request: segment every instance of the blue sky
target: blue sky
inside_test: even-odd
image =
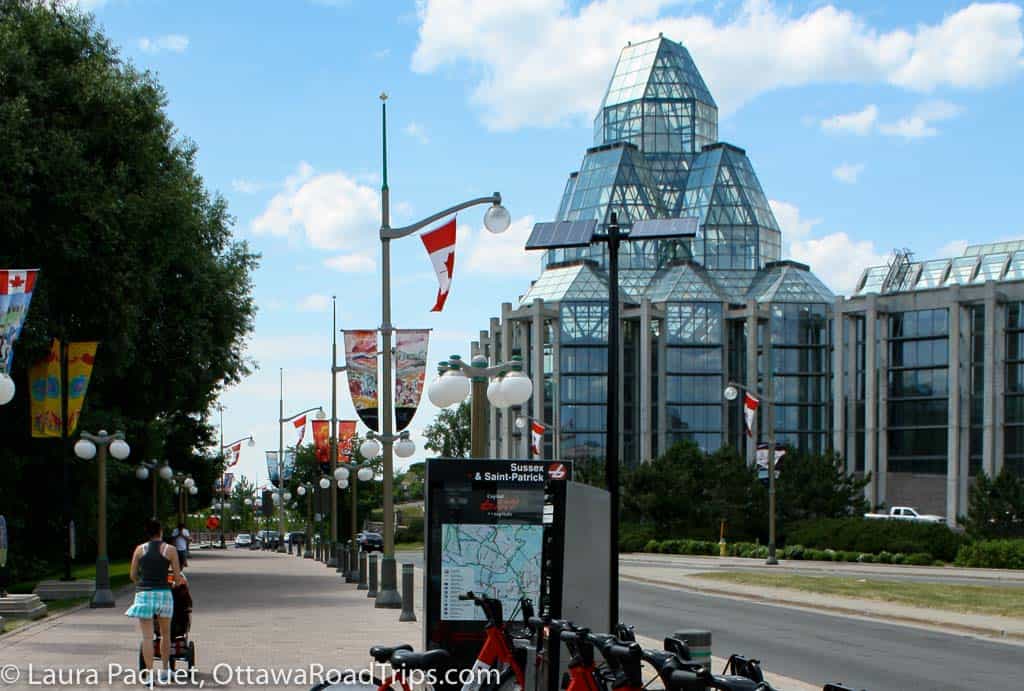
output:
[[[365,1],[357,0],[81,0],[129,62],[154,72],[168,91],[168,115],[199,147],[198,166],[209,187],[228,198],[238,234],[264,256],[254,281],[259,313],[248,353],[260,364],[257,373],[224,395],[226,440],[254,433],[258,446],[243,451],[242,473],[266,478],[262,450],[277,448],[278,368],[285,367],[285,414],[329,402],[330,298],[338,295],[340,327],[369,329],[379,325],[378,191],[380,184],[380,91],[389,96],[389,174],[395,223],[412,221],[466,198],[501,191],[513,216],[513,228],[501,237],[482,232],[482,213],[472,209],[460,216],[455,279],[445,312],[430,314],[437,285],[423,247],[414,237],[397,243],[393,251],[394,321],[401,328],[432,328],[431,361],[469,350],[469,342],[501,305],[524,292],[539,263],[520,249],[532,222],[553,217],[566,179],[592,141],[591,122],[621,46],[662,33],[687,45],[720,107],[720,139],[746,148],[782,227],[786,255],[807,262],[836,292],[848,292],[864,265],[881,262],[894,246],[910,247],[921,259],[957,253],[965,244],[1020,236],[1021,80],[1024,57],[1021,7],[1018,3],[914,2],[715,2],[651,0]],[[436,412],[426,400],[412,426],[414,433],[430,422]],[[339,377],[341,416],[354,417],[344,377]]]

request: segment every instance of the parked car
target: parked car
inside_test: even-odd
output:
[[[293,531],[286,534],[285,539],[286,544],[289,544],[302,547],[305,542],[305,533],[301,531]]]
[[[378,551],[383,552],[383,539],[380,533],[364,531],[357,534],[356,538],[361,550],[365,552]]]
[[[240,533],[235,537],[235,541],[234,543],[236,547],[247,547],[251,546],[253,540],[251,535],[247,533]]]
[[[919,514],[914,508],[905,506],[894,506],[889,509],[888,513],[868,513],[864,514],[864,519],[881,519],[900,520],[924,523],[944,523],[945,519],[941,516],[928,514]]]
[[[273,531],[261,530],[257,532],[256,541],[260,548],[269,549],[276,549],[279,543],[280,535],[278,531]]]

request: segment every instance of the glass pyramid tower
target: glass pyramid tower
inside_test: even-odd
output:
[[[594,122],[594,146],[586,152],[579,172],[570,174],[556,220],[594,219],[606,224],[614,211],[623,226],[646,218],[700,217],[700,229],[696,240],[625,243],[622,252],[622,267],[655,270],[674,260],[693,258],[709,269],[756,271],[780,256],[781,233],[748,158],[742,149],[717,142],[717,106],[689,53],[681,44],[660,37],[624,47]],[[586,248],[549,251],[546,263],[586,258],[605,265],[603,246],[597,245]]]

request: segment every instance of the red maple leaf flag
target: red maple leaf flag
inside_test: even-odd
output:
[[[307,419],[306,415],[302,415],[293,422],[293,424],[298,433],[298,437],[296,443],[296,447],[300,446],[303,442]]]
[[[227,468],[231,468],[235,466],[239,462],[242,445],[243,443],[239,442],[230,447],[231,456],[232,460],[227,466]]]
[[[749,393],[745,393],[744,398],[744,418],[748,437],[753,437],[753,426],[756,413],[759,406],[759,400]]]
[[[542,453],[544,433],[546,428],[543,424],[535,420],[531,420],[530,426],[531,430],[531,442],[530,449],[534,458],[544,458]]]
[[[449,291],[453,275],[454,267],[456,236],[456,218],[436,229],[423,234],[421,238],[430,258],[438,278],[439,286],[436,302],[431,311],[438,312],[443,310]]]

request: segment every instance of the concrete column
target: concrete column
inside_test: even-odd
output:
[[[657,410],[658,420],[658,454],[664,454],[667,449],[667,407],[666,403],[667,389],[667,338],[665,321],[662,320],[657,346],[658,350],[658,371],[657,375],[658,397],[658,406]]]
[[[846,471],[851,474],[856,472],[856,460],[858,444],[858,435],[856,415],[857,411],[858,377],[859,360],[857,356],[858,334],[858,317],[844,315],[844,326],[847,330],[849,341],[845,346],[846,350],[845,356],[847,376],[846,418],[848,422],[846,432]]]
[[[512,303],[506,302],[501,305],[502,316],[501,323],[501,343],[500,362],[508,362],[513,354],[513,321],[511,317]],[[514,448],[512,436],[513,427],[508,408],[498,414],[501,432],[500,458],[513,458]],[[493,406],[488,406],[493,410]]]
[[[618,313],[620,315],[619,326],[618,351],[618,372],[613,374],[618,378],[617,390],[619,394],[618,415],[618,432],[617,436],[618,444],[618,457],[621,464],[625,457],[625,436],[624,432],[625,406],[622,400],[625,384],[624,372],[627,366],[625,359],[625,326],[626,320],[621,317],[624,313],[625,304],[620,299]]]
[[[553,444],[552,449],[553,458],[557,459],[561,457],[560,387],[561,381],[560,364],[560,322],[557,318],[551,320],[553,339],[552,347],[553,361],[552,384],[552,412],[551,431]]]
[[[747,300],[746,332],[746,380],[745,385],[752,391],[758,391],[759,374],[758,369],[758,306],[756,300]],[[748,465],[753,466],[756,460],[755,456],[757,443],[757,439],[750,439],[745,436],[746,446],[745,458]],[[761,420],[765,420],[766,416],[761,414]],[[760,425],[756,425],[756,429],[760,431]]]
[[[995,283],[989,280],[985,285],[984,305],[983,396],[983,447],[982,468],[989,477],[994,476],[996,463],[995,456],[996,416],[995,405],[996,372],[995,343],[997,334],[996,327],[996,314]]]
[[[534,384],[534,392],[532,398],[532,417],[543,424],[548,424],[544,418],[544,344],[545,336],[543,306],[542,298],[535,298],[532,307],[531,349],[532,365],[532,377]],[[524,442],[525,459],[529,457],[531,433],[529,423],[522,430]]]
[[[949,390],[948,407],[946,512],[947,523],[952,527],[956,524],[956,518],[960,511],[958,504],[960,476],[960,466],[961,418],[960,414],[961,396],[961,308],[957,298],[957,290],[953,289],[949,311],[948,348],[948,386]]]
[[[887,316],[884,312],[879,318],[877,325],[878,339],[878,355],[879,365],[875,373],[876,386],[878,402],[877,417],[877,503],[887,503],[888,447],[888,412],[887,401],[888,397],[889,339],[889,321]]]
[[[488,411],[488,455],[492,458],[499,458],[499,450],[497,442],[498,432],[498,426],[497,411],[493,406],[489,406]],[[497,335],[500,330],[500,322],[499,318],[491,318],[489,326],[489,336],[486,350],[482,354],[487,357],[490,363],[497,359],[496,347],[497,341]]]
[[[843,351],[844,318],[843,307],[843,298],[839,296],[834,303],[832,309],[832,351],[831,356],[832,378],[832,423],[833,429],[832,446],[834,451],[844,455],[845,429],[845,385]]]
[[[995,298],[995,337],[993,342],[994,362],[993,375],[994,441],[994,473],[998,474],[1004,466],[1005,454],[1005,399],[1006,323],[1007,315],[1006,306],[997,294]]]
[[[874,294],[866,296],[865,326],[865,473],[871,473],[871,480],[865,488],[867,499],[872,509],[878,505],[877,454],[878,445],[877,436],[878,388],[876,338],[877,314],[877,300]]]
[[[639,365],[637,369],[639,380],[639,440],[640,462],[646,462],[652,461],[652,431],[651,408],[651,378],[650,374],[651,360],[651,304],[649,298],[643,298],[640,307],[639,342]]]
[[[727,318],[729,305],[726,301],[720,305],[722,317],[721,325],[722,333],[721,345],[722,351],[722,380],[723,389],[727,382],[734,380],[736,373],[731,370],[729,359],[731,335],[730,322]],[[729,413],[735,402],[726,401],[723,395],[721,403],[721,410],[722,420],[721,431],[723,445],[732,442]]]

